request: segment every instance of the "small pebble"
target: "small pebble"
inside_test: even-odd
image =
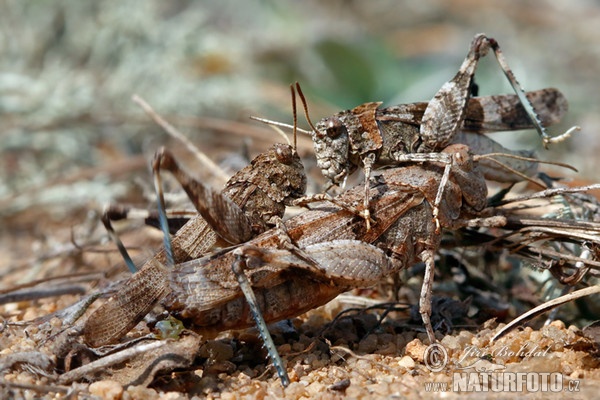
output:
[[[344,392],[350,385],[351,383],[350,379],[346,378],[336,382],[328,387],[329,390]]]
[[[103,399],[112,400],[119,400],[122,396],[124,391],[122,385],[118,382],[111,380],[103,380],[90,384],[89,389],[90,394],[97,396]]]
[[[550,323],[550,326],[553,326],[561,330],[564,330],[566,327],[563,321],[561,320],[555,320]]]
[[[420,339],[414,339],[406,345],[405,354],[409,356],[414,360],[418,362],[424,362],[424,353],[427,346],[422,343]]]
[[[412,369],[416,366],[415,362],[410,356],[406,355],[399,360],[398,363],[399,366],[404,368],[408,370]]]

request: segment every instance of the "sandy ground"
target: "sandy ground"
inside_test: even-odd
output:
[[[67,396],[66,391],[78,390],[81,397],[94,395],[106,398],[178,397],[265,398],[453,397],[458,394],[442,386],[459,382],[452,374],[482,356],[487,368],[500,364],[507,376],[517,372],[560,373],[564,380],[561,394],[577,387],[571,398],[593,398],[600,384],[595,331],[583,327],[598,317],[595,300],[563,311],[552,325],[515,331],[492,345],[490,339],[498,325],[482,317],[456,322],[450,334],[438,337],[448,352],[448,364],[439,372],[431,372],[423,362],[424,338],[407,311],[397,312],[376,326],[375,317],[359,312],[329,325],[337,313],[350,305],[341,300],[292,321],[294,329],[274,328],[276,342],[293,382],[284,390],[268,365],[254,332],[227,333],[222,339],[205,344],[191,366],[160,374],[149,388],[138,386],[123,388],[118,376],[100,376],[98,383],[57,384],[54,363],[61,369],[64,361],[54,357],[34,368],[10,356],[23,351],[49,350],[48,335],[61,329],[58,319],[36,328],[14,325],[69,306],[82,294],[113,280],[126,270],[98,219],[103,206],[112,201],[148,208],[154,203],[148,164],[157,147],[168,145],[203,182],[220,187],[224,181],[161,131],[129,99],[138,92],[230,174],[278,139],[272,131],[247,119],[250,114],[291,122],[287,84],[299,80],[308,96],[313,120],[367,101],[385,101],[387,105],[427,99],[456,72],[475,33],[484,31],[498,40],[524,88],[558,87],[570,102],[568,117],[551,131],[558,133],[577,123],[583,128],[571,141],[543,150],[534,132],[493,135],[512,148],[536,149],[540,158],[573,163],[580,171],[571,178],[597,182],[599,77],[600,53],[598,47],[600,7],[588,1],[503,2],[500,6],[457,0],[422,2],[329,2],[218,2],[107,2],[92,5],[70,0],[52,3],[6,2],[0,5],[0,71],[0,261],[0,290],[68,274],[83,274],[82,283],[69,283],[71,294],[33,301],[18,300],[1,306],[0,367],[5,383],[0,383],[2,397],[30,398]],[[508,281],[495,282],[510,310],[498,320],[503,323],[542,301],[535,271],[526,270],[527,289],[513,290]],[[160,243],[160,234],[140,223],[118,225],[125,243],[139,261],[151,255]],[[511,91],[492,59],[483,61],[477,79],[483,95]],[[302,136],[298,148],[309,173],[309,191],[318,192],[323,180],[315,169],[311,141]],[[402,300],[416,305],[419,280],[412,277]],[[523,396],[546,397],[552,393],[523,391],[485,394],[491,397]],[[380,302],[390,297],[384,289],[354,293]],[[459,298],[441,276],[436,292]],[[143,324],[136,329],[137,336],[148,331]],[[428,382],[443,382],[437,392]],[[15,384],[36,385],[38,392]],[[43,287],[57,287],[55,280]],[[480,395],[471,391],[460,396]]]

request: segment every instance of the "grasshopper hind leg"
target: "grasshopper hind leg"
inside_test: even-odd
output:
[[[259,307],[256,297],[249,281],[244,272],[247,257],[244,253],[244,248],[236,249],[236,259],[232,265],[232,269],[237,279],[239,285],[247,301],[258,330],[261,337],[280,379],[283,386],[286,387],[290,384],[290,380],[282,360],[273,341]]]
[[[133,274],[137,272],[138,270],[125,246],[113,228],[111,221],[124,218],[127,218],[128,211],[111,204],[104,208],[101,220],[111,240],[116,244],[121,255],[124,260],[129,271]]]
[[[421,256],[422,260],[425,262],[425,272],[420,296],[419,307],[419,313],[420,313],[431,345],[437,342],[431,322],[431,311],[432,290],[434,278],[434,272],[435,268],[433,251],[429,250],[425,250]]]

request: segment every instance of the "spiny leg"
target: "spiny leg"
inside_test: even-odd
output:
[[[430,320],[432,310],[431,308],[432,290],[435,274],[435,270],[434,255],[432,250],[428,249],[421,254],[421,258],[425,265],[425,271],[421,291],[419,305],[419,313],[420,313],[431,345],[436,342],[435,334]]]
[[[130,217],[135,213],[139,217],[148,218],[148,212],[115,205],[108,205],[105,209],[101,218],[111,239],[115,242],[132,275],[121,289],[118,296],[113,296],[106,302],[85,322],[82,333],[86,343],[93,347],[97,347],[113,342],[121,337],[137,324],[169,290],[166,280],[166,271],[158,262],[148,264],[139,271],[136,267],[119,237],[114,230],[111,221]],[[165,237],[165,250],[170,267],[174,266],[170,235],[160,177],[154,181],[157,192],[159,211],[159,221]],[[97,293],[90,296],[76,304],[75,310],[70,318],[74,320],[78,318],[101,293]]]
[[[167,266],[172,268],[175,264],[174,260],[173,251],[166,213],[166,207],[164,198],[164,194],[162,186],[162,181],[159,170],[160,164],[157,165],[157,159],[156,156],[153,165],[153,178],[155,189],[157,196],[159,218],[159,222],[161,229],[163,232],[163,236],[165,255],[167,262]]]
[[[246,265],[246,256],[243,247],[235,250],[236,259],[232,265],[232,269],[237,279],[239,285],[247,301],[258,330],[270,357],[276,369],[283,386],[286,387],[291,383],[289,377],[271,336],[261,312],[254,292],[248,279],[244,272]]]
[[[526,111],[538,132],[542,138],[545,147],[551,143],[557,143],[565,140],[571,136],[571,134],[580,129],[578,126],[572,127],[562,134],[555,137],[550,137],[543,126],[533,106],[527,97],[523,88],[517,80],[513,72],[507,63],[497,41],[492,38],[487,38],[487,45],[492,49],[501,68]]]
[[[364,209],[361,215],[365,220],[367,229],[367,232],[369,232],[371,228],[371,224],[370,211],[369,209],[370,205],[369,191],[370,187],[370,177],[372,169],[372,166],[375,162],[375,153],[369,153],[363,160],[365,180],[364,187],[364,196],[363,205]]]
[[[303,197],[296,200],[292,203],[294,206],[305,207],[312,203],[321,202],[329,202],[357,216],[365,218],[364,211],[358,208],[337,199],[333,197],[326,193],[316,193],[318,194],[307,195]],[[374,220],[369,217],[368,219],[369,223],[374,223]],[[368,191],[367,194],[368,197]]]
[[[119,219],[121,218],[117,218],[117,212],[122,210],[117,208],[113,205],[108,205],[104,210],[102,215],[101,220],[104,225],[111,240],[117,245],[118,249],[126,264],[129,271],[133,274],[137,272],[138,270],[133,261],[122,241],[116,233],[112,225],[111,220]]]
[[[439,208],[442,198],[444,190],[448,182],[450,172],[452,165],[451,161],[446,163],[444,169],[443,175],[437,190],[436,197],[432,209],[433,218],[435,222],[436,226],[435,234],[441,234],[441,226],[439,220]]]
[[[83,329],[84,342],[93,347],[98,347],[118,340],[136,325],[170,289],[167,280],[167,270],[159,261],[151,260],[139,271],[130,277],[118,295],[112,297],[99,308],[86,322]],[[159,222],[164,238],[164,248],[167,267],[173,268],[174,264],[173,252],[166,211],[162,182],[158,169],[153,166],[154,174],[154,184],[157,195]],[[120,249],[127,253],[120,239],[114,235]],[[110,224],[109,213],[105,212],[103,220]]]
[[[471,44],[470,49],[457,74],[438,91],[425,110],[421,124],[420,131],[423,142],[421,151],[425,152],[438,150],[445,147],[463,124],[468,100],[471,95],[475,71],[480,58],[486,55],[488,51],[492,49],[502,69],[538,132],[542,136],[544,145],[559,142],[567,138],[580,127],[573,127],[563,134],[552,138],[547,134],[531,103],[506,62],[497,42],[483,34],[477,34]]]
[[[131,273],[135,273],[138,270],[116,231],[111,222],[126,219],[143,219],[147,225],[161,229],[159,221],[159,216],[158,212],[154,212],[147,210],[111,203],[106,206],[101,217],[101,220],[110,238],[117,246],[119,251]],[[177,232],[186,221],[193,217],[189,211],[168,211],[169,225],[169,231],[173,234]]]
[[[370,244],[357,240],[335,240],[328,242],[323,242],[308,246],[304,249],[290,248],[293,244],[286,239],[285,227],[281,229],[284,237],[279,244],[282,248],[261,248],[249,245],[242,246],[234,251],[235,260],[231,268],[248,303],[260,335],[264,342],[273,363],[284,386],[289,385],[289,378],[270,335],[250,282],[244,271],[248,268],[247,259],[251,257],[260,258],[262,262],[273,268],[278,268],[284,270],[291,266],[311,272],[312,278],[331,284],[333,282],[340,286],[340,293],[351,287],[372,286],[401,267],[386,255],[384,251]]]

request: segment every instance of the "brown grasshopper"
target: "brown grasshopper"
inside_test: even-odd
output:
[[[225,249],[204,257],[176,265],[170,269],[156,262],[149,262],[128,280],[120,291],[89,318],[83,331],[87,343],[97,346],[117,340],[137,323],[157,302],[191,329],[209,335],[225,330],[246,328],[256,322],[284,385],[290,382],[264,323],[293,317],[327,302],[350,288],[375,285],[383,278],[420,260],[425,261],[427,268],[421,302],[421,311],[430,341],[436,341],[429,319],[434,262],[433,255],[439,243],[441,233],[436,228],[433,209],[439,209],[437,217],[444,228],[455,229],[465,224],[465,219],[485,208],[487,188],[484,179],[464,145],[453,145],[441,154],[446,162],[415,165],[383,171],[369,190],[369,200],[373,207],[374,228],[369,230],[357,211],[362,202],[363,187],[351,189],[332,200],[333,205],[323,205],[305,212],[233,249]],[[444,187],[443,195],[439,196],[439,186]]]
[[[198,258],[217,248],[248,241],[258,234],[276,225],[283,216],[286,207],[305,193],[306,179],[303,166],[294,146],[276,143],[272,148],[256,157],[249,165],[230,178],[222,192],[216,192],[190,177],[178,165],[173,155],[163,148],[156,153],[152,166],[154,178],[160,188],[160,171],[165,169],[171,172],[186,191],[199,213],[187,221],[184,226],[175,233],[172,240],[145,264],[182,262]],[[117,293],[98,309],[92,317],[105,314],[114,308],[127,311],[127,302],[132,301],[126,294],[122,296],[117,292],[124,281],[112,283],[108,288],[87,296],[72,306],[53,314],[61,319],[65,325],[72,325],[97,297]],[[127,217],[129,209],[112,206],[104,213],[103,220],[127,261],[129,269],[135,273],[137,269],[129,257],[127,252],[110,225],[111,220]],[[161,299],[162,282],[140,279],[132,279],[139,289],[151,296]],[[66,331],[56,343],[55,352],[61,356],[71,350],[70,332]],[[136,315],[131,314],[124,316],[123,321],[137,321],[151,310],[154,304],[136,303],[137,307],[143,304],[143,309],[135,308]],[[92,321],[83,327],[87,337],[93,337],[95,328]],[[141,103],[153,117],[158,118],[146,103]],[[48,321],[51,315],[34,321],[40,323]],[[170,129],[166,122],[161,120],[160,125]],[[127,333],[130,327],[119,334]]]
[[[167,150],[162,148],[156,152],[152,167],[155,178],[159,180],[160,171],[165,169],[171,172],[180,183],[199,212],[188,219],[177,229],[169,247],[176,262],[182,262],[200,257],[217,248],[244,242],[275,225],[283,217],[286,206],[291,205],[293,201],[303,196],[306,190],[306,177],[302,163],[295,148],[288,144],[275,144],[267,151],[256,156],[248,166],[239,171],[230,178],[221,192],[217,192],[190,177],[177,163],[174,156]],[[110,236],[118,246],[130,271],[135,274],[137,269],[111,225],[111,221],[129,218],[132,208],[112,204],[103,212],[102,219]],[[134,96],[134,100],[162,127],[173,136],[182,141],[195,152],[199,152],[187,139],[159,115],[141,98]],[[155,225],[158,218],[155,213],[135,210],[137,216],[144,216],[148,225]],[[164,247],[155,255],[154,260],[161,262],[167,262],[167,255]],[[226,209],[229,219],[225,219],[220,209]],[[8,295],[1,302],[10,302],[12,295]],[[36,298],[44,297],[44,292],[36,294]],[[295,104],[295,97],[292,87],[292,99]],[[27,293],[17,295],[27,297]],[[48,289],[49,296],[54,292]],[[296,114],[294,105],[294,121]]]
[[[531,157],[534,152],[509,150],[481,133],[535,128],[517,95],[497,95],[495,96],[473,97],[468,98],[463,127],[453,136],[452,143],[466,144],[478,154],[493,153],[502,153]],[[343,111],[333,116],[323,119],[317,123],[312,135],[318,165],[325,177],[329,179],[330,185],[341,184],[362,162],[360,154],[360,136],[348,134],[365,129],[360,124],[361,112],[365,110],[363,105],[350,110]],[[397,157],[409,153],[419,152],[420,127],[424,113],[430,103],[418,102],[375,109],[374,116],[378,129],[374,134],[381,136],[382,143],[374,167],[398,164]],[[558,123],[567,111],[568,104],[561,92],[555,89],[549,88],[525,93],[545,127]],[[520,179],[517,175],[489,167],[481,159],[485,178],[502,182],[511,182]],[[510,163],[520,172],[531,176],[535,171],[538,165],[533,162],[523,162],[516,165],[514,160]]]
[[[158,175],[161,169],[169,170],[181,184],[199,213],[188,221],[174,236],[170,242],[171,256],[174,262],[179,263],[201,257],[216,247],[223,247],[244,242],[275,225],[276,221],[283,217],[285,207],[304,194],[306,186],[306,178],[302,164],[295,150],[290,145],[276,144],[268,151],[259,155],[246,167],[234,175],[227,183],[222,192],[216,192],[199,182],[194,180],[179,167],[171,153],[163,148],[156,153],[153,163],[153,175]],[[164,247],[151,259],[147,261],[145,265],[156,262],[165,263],[170,262],[168,252]],[[151,291],[159,288],[148,282],[147,290]],[[110,209],[104,217],[105,222],[112,217]],[[148,304],[144,316],[151,310],[153,305]],[[117,299],[127,301],[125,297],[117,295]],[[119,336],[127,332],[114,332]],[[102,314],[102,306],[98,312]]]
[[[234,175],[228,182],[222,192],[217,192],[190,178],[184,171],[180,169],[172,155],[164,149],[157,151],[153,164],[154,175],[159,174],[159,169],[167,169],[172,172],[186,190],[199,212],[185,223],[175,234],[169,244],[168,251],[163,247],[145,265],[155,263],[170,263],[169,257],[179,263],[201,257],[213,249],[245,241],[275,225],[284,213],[285,207],[304,194],[306,183],[306,177],[299,157],[294,148],[288,145],[275,144],[272,148],[256,157],[251,164]],[[67,325],[74,323],[97,298],[113,294],[109,301],[100,307],[97,313],[102,314],[105,308],[117,307],[120,302],[128,302],[127,296],[120,296],[118,290],[125,280],[121,280],[100,291],[87,296],[67,309],[58,311],[56,315]],[[104,213],[103,220],[109,233],[117,244],[130,270],[134,273],[138,270],[110,225],[110,220],[127,217],[128,209],[112,206]],[[138,280],[146,291],[160,297],[161,286],[151,281]],[[152,309],[153,304],[147,304],[145,309],[140,311],[140,319]],[[57,349],[58,354],[69,350],[65,347]],[[125,320],[133,319],[139,322],[136,316],[129,315]],[[42,317],[39,322],[47,321],[50,317]],[[93,334],[93,328],[88,328],[88,335]],[[120,334],[126,333],[131,327]],[[272,186],[272,181],[278,184]]]
[[[366,176],[365,191],[368,185],[368,179],[373,168],[411,160],[411,153],[436,153],[451,143],[462,143],[472,145],[473,151],[479,154],[497,152],[499,144],[482,136],[475,138],[461,131],[484,132],[487,117],[493,115],[493,107],[508,118],[501,119],[503,127],[499,129],[516,129],[510,124],[524,113],[543,138],[544,145],[565,139],[576,127],[558,137],[550,138],[546,133],[536,113],[541,107],[536,108],[534,104],[544,106],[549,102],[561,105],[556,109],[561,113],[566,110],[566,103],[558,91],[549,88],[527,97],[507,65],[496,41],[480,33],[474,37],[468,54],[455,77],[445,84],[428,104],[422,103],[395,106],[379,109],[380,102],[366,103],[322,120],[315,127],[308,119],[312,129],[312,137],[318,165],[331,185],[344,183],[348,175],[361,165]],[[502,97],[483,98],[472,102],[471,94],[475,70],[479,61],[490,49],[494,51],[496,57],[517,95],[518,103],[494,103]],[[486,170],[486,178],[512,182],[516,175],[496,174],[497,167]],[[525,164],[516,168],[524,170],[519,173],[530,174],[529,169],[535,164]],[[368,221],[369,205],[365,198],[365,217]],[[548,115],[541,113],[545,116],[555,117],[552,112]],[[506,148],[500,151],[507,154]]]

